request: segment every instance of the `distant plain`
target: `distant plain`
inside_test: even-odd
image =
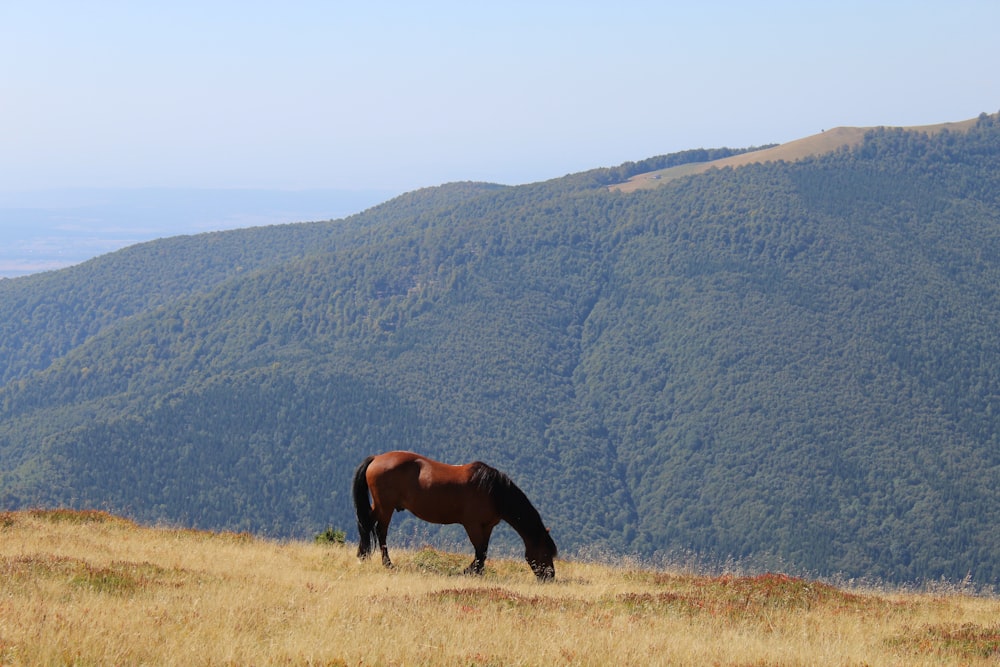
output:
[[[165,237],[267,225],[343,218],[382,202],[400,193],[386,190],[288,190],[147,188],[143,189],[71,189],[0,193],[0,278],[9,278],[63,268],[130,245]]]

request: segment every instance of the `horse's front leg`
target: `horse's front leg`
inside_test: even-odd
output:
[[[475,549],[475,557],[471,564],[464,570],[464,574],[477,575],[483,575],[487,551],[487,547],[485,546],[481,548],[477,547]]]
[[[477,526],[466,526],[466,531],[475,550],[475,557],[471,564],[464,571],[465,574],[483,575],[485,564],[490,539],[493,526],[485,525],[479,525]]]

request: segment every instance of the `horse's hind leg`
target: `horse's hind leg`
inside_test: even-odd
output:
[[[387,543],[387,536],[392,514],[392,509],[387,512],[378,512],[377,515],[375,530],[380,547],[383,565],[387,568],[392,568],[393,565],[388,554]]]

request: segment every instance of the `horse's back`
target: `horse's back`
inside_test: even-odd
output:
[[[397,510],[406,510],[423,519],[435,523],[463,523],[468,520],[470,513],[477,514],[483,511],[494,512],[491,500],[475,486],[470,485],[473,464],[459,465],[449,465],[408,451],[393,451],[378,455],[372,460],[367,472],[369,485],[376,502],[391,506]]]
[[[425,485],[459,482],[464,483],[468,481],[469,471],[471,464],[457,465],[446,464],[409,451],[392,451],[374,456],[368,468],[369,472],[369,481],[381,475],[388,475],[397,478],[401,476],[416,476],[421,483]]]

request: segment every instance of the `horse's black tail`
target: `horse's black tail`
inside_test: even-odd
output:
[[[353,483],[353,498],[357,516],[357,526],[359,534],[359,546],[357,554],[359,558],[367,558],[373,550],[373,539],[375,539],[375,522],[369,498],[369,490],[366,475],[367,469],[375,456],[368,456],[355,471]]]

